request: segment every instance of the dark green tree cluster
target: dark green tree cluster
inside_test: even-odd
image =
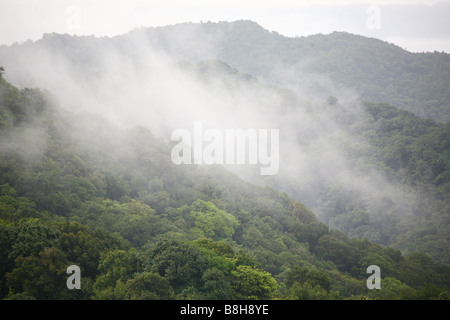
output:
[[[61,222],[51,221],[35,218],[22,218],[14,223],[2,218],[0,222],[2,252],[1,263],[1,294],[3,298],[14,299],[28,298],[33,299],[91,299],[90,291],[98,274],[98,266],[101,254],[118,248],[129,249],[129,243],[119,236],[101,230],[91,231],[84,226],[77,222]],[[67,267],[73,264],[79,265],[82,272],[85,290],[75,291],[68,290],[66,286],[67,272]]]
[[[442,198],[450,192],[450,159],[448,153],[450,146],[450,122],[444,123],[437,123],[431,120],[422,119],[409,112],[400,110],[390,105],[365,102],[366,109],[370,115],[369,122],[370,129],[364,132],[372,144],[378,148],[376,157],[395,173],[393,176],[400,181],[404,181],[409,185],[418,187],[422,184],[430,184],[438,188],[434,192]]]
[[[380,189],[376,191],[381,195],[377,203],[368,202],[367,197],[357,190],[352,190],[334,185],[329,185],[323,188],[324,196],[316,202],[315,209],[321,220],[334,229],[340,230],[353,237],[366,238],[381,244],[399,249],[404,253],[419,251],[427,253],[437,260],[448,265],[450,260],[449,244],[447,234],[449,229],[448,214],[450,209],[449,194],[450,160],[448,152],[450,145],[450,123],[437,123],[432,120],[420,118],[410,112],[399,109],[391,105],[368,102],[362,102],[364,116],[355,121],[345,120],[345,116],[341,117],[343,126],[354,135],[363,139],[368,145],[361,147],[357,143],[348,146],[348,157],[357,173],[377,169],[399,193],[404,198],[393,201],[387,191]],[[342,115],[345,111],[337,105],[327,111]]]
[[[236,298],[245,299],[265,299],[272,298],[278,288],[277,282],[269,273],[260,269],[255,261],[243,251],[235,253],[232,247],[222,242],[216,242],[207,238],[187,242],[182,239],[161,239],[154,243],[150,243],[139,250],[132,249],[128,251],[120,250],[112,251],[102,257],[99,267],[101,273],[94,285],[94,299],[232,299]]]

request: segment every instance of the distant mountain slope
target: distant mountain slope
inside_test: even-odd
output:
[[[408,111],[402,110],[390,105],[365,101],[355,102],[341,102],[332,96],[322,102],[310,103],[304,101],[290,90],[262,83],[250,76],[241,73],[220,62],[202,62],[195,64],[183,64],[183,68],[192,72],[214,91],[212,83],[220,82],[237,96],[245,87],[244,92],[253,92],[251,88],[258,88],[257,92],[263,92],[269,97],[277,96],[279,100],[266,98],[272,108],[268,108],[266,104],[259,102],[259,111],[272,119],[272,126],[281,128],[281,155],[280,170],[277,175],[265,177],[241,173],[252,181],[273,186],[278,190],[284,191],[313,210],[317,217],[332,228],[340,230],[352,237],[365,238],[387,246],[392,246],[404,252],[419,250],[446,264],[450,263],[450,245],[447,235],[449,230],[450,158],[450,121],[444,124],[428,119],[423,119]]]
[[[4,46],[0,47],[0,62],[9,69],[11,80],[20,85],[32,86],[31,79],[16,78],[15,68],[23,67],[34,68],[33,51],[39,52],[42,48],[48,46],[55,52],[61,53],[83,69],[95,68],[95,60],[90,60],[97,52],[114,48],[133,56],[141,53],[130,51],[130,40],[138,37],[158,50],[169,54],[177,59],[192,61],[215,59],[222,60],[237,69],[261,79],[286,86],[313,95],[326,95],[333,91],[351,89],[359,96],[375,102],[389,103],[422,117],[444,122],[450,120],[450,55],[445,53],[411,53],[396,46],[376,39],[340,32],[325,35],[321,34],[306,37],[290,38],[264,29],[253,21],[236,21],[234,22],[206,23],[199,24],[187,23],[155,28],[141,28],[113,38],[73,37],[65,35],[46,35],[41,41],[8,47]]]
[[[445,53],[412,53],[392,44],[380,40],[342,32],[336,32],[326,35],[322,34],[297,38],[289,38],[264,29],[252,20],[231,22],[192,24],[182,24],[158,28],[146,28],[134,30],[130,33],[144,33],[154,45],[181,59],[220,59],[241,71],[265,80],[302,89],[302,85],[311,90],[309,82],[318,80],[321,85],[316,92],[331,90],[329,82],[338,90],[342,88],[351,88],[362,97],[372,101],[389,103],[425,118],[431,118],[437,121],[450,121],[450,55]],[[118,36],[121,41],[130,35]]]

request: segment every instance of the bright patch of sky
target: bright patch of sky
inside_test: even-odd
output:
[[[112,36],[125,33],[137,27],[156,27],[186,22],[251,20],[256,22],[266,29],[277,32],[287,37],[304,36],[320,33],[326,34],[335,31],[343,31],[381,39],[395,44],[412,52],[433,51],[450,51],[450,1],[416,0],[361,0],[357,1],[347,0],[342,1],[322,0],[317,1],[309,0],[198,0],[194,1],[178,0],[130,0],[126,1],[104,0],[0,0],[0,45],[40,39],[44,33],[54,32],[81,35]]]

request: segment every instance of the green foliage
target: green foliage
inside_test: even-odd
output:
[[[130,279],[125,283],[124,288],[124,295],[123,299],[132,300],[169,300],[173,299],[173,290],[168,281],[164,278],[157,274],[144,272],[137,275],[132,279]]]
[[[204,272],[210,267],[210,263],[204,254],[195,246],[191,244],[176,240],[169,240],[167,241],[160,241],[155,246],[148,254],[148,261],[145,267],[148,271],[157,273],[166,278],[177,293],[189,286],[197,286],[201,279]]]
[[[15,259],[15,267],[11,272],[6,275],[6,285],[15,293],[19,293],[42,300],[51,299],[55,299],[55,297],[67,297],[68,291],[60,284],[65,284],[65,272],[68,265],[64,254],[59,248],[47,248],[38,255],[33,254],[26,257],[20,256]]]
[[[358,259],[358,253],[353,246],[351,246],[349,242],[344,239],[339,239],[338,237],[331,235],[325,235],[319,239],[318,245],[316,246],[315,250],[319,256],[326,260],[332,261],[338,268],[340,270],[348,272],[355,272],[354,267],[356,266]]]
[[[17,226],[17,233],[14,240],[9,257],[14,259],[20,256],[38,255],[42,251],[47,248],[55,247],[59,246],[60,240],[60,231],[56,228],[37,219],[27,219],[19,222]]]
[[[305,267],[295,266],[288,273],[286,283],[287,287],[290,288],[296,283],[302,285],[308,283],[313,287],[319,286],[327,292],[329,292],[331,285],[331,283],[327,276],[324,273],[314,269]]]
[[[233,295],[233,289],[229,279],[222,271],[218,269],[213,267],[205,272],[202,277],[202,283],[201,292],[204,299],[211,300],[231,300],[235,298]]]
[[[384,257],[379,254],[375,252],[369,252],[369,253],[359,260],[360,272],[361,276],[365,276],[367,274],[366,271],[368,266],[374,265],[378,266],[382,270],[384,275],[388,275],[392,273],[394,264],[390,258],[385,256]]]
[[[329,230],[327,225],[318,221],[312,211],[273,189],[252,185],[217,167],[178,167],[169,162],[170,147],[166,142],[155,139],[148,130],[141,128],[122,131],[93,116],[79,117],[64,112],[54,104],[49,96],[38,90],[20,90],[10,85],[2,77],[0,84],[0,247],[0,299],[208,299],[352,299],[361,297],[379,299],[448,299],[450,269],[421,252],[403,256],[400,251],[374,244],[368,240],[351,239],[343,233]],[[427,174],[429,183],[441,198],[447,192],[448,126],[425,122],[386,106],[368,105],[369,121],[373,126],[365,135],[378,149],[377,158],[388,168],[418,187],[424,180],[418,176]],[[391,230],[384,230],[383,220],[374,221],[357,197],[342,190],[328,190],[329,201],[323,205],[333,225],[356,234],[395,240]],[[440,205],[430,204],[417,214],[418,228],[436,228],[438,234],[445,238],[445,200]],[[382,291],[368,291],[365,285],[367,267],[374,263],[382,269]],[[65,285],[67,267],[73,264],[81,267],[82,290],[68,290]],[[407,134],[410,122],[421,131]],[[397,228],[411,226],[400,220]]]
[[[217,240],[222,239],[231,238],[234,233],[234,229],[238,226],[238,220],[232,215],[224,211],[217,208],[213,203],[204,201],[199,199],[194,202],[191,206],[190,219],[192,219],[195,227],[201,235]],[[193,231],[195,235],[197,232]]]
[[[97,299],[115,299],[121,294],[116,292],[116,286],[118,282],[125,283],[127,280],[132,279],[135,273],[142,271],[142,267],[140,266],[140,262],[134,249],[130,249],[129,251],[117,250],[110,251],[103,254],[98,265],[98,270],[100,274],[96,279],[94,286],[95,295]]]
[[[314,286],[309,282],[302,283],[296,282],[289,288],[287,295],[287,299],[300,300],[333,300],[337,296],[330,295],[325,289],[318,285]]]
[[[274,294],[278,287],[277,283],[270,273],[260,270],[250,266],[241,265],[236,267],[236,270],[232,271],[231,280],[231,284],[234,290],[237,294],[237,299],[270,299]]]
[[[157,216],[152,208],[146,204],[136,199],[125,199],[121,202],[108,199],[97,199],[86,202],[81,209],[83,211],[79,214],[83,217],[83,222],[89,225],[100,227],[111,232],[118,232],[133,245],[139,247],[145,244],[147,240],[152,238],[159,232],[170,229],[159,216]]]
[[[382,279],[381,284],[382,290],[372,290],[369,295],[371,298],[385,300],[410,300],[415,298],[416,292],[414,289],[394,278],[389,277]]]
[[[234,255],[234,250],[232,246],[224,242],[211,240],[213,239],[202,238],[191,242],[193,243],[193,244],[201,248],[207,249],[212,251],[218,255],[224,258],[232,258]]]

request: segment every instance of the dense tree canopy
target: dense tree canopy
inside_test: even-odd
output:
[[[169,162],[170,147],[163,141],[157,139],[145,128],[122,130],[111,125],[97,126],[92,124],[106,123],[95,116],[78,116],[68,113],[56,105],[51,95],[40,90],[15,88],[2,78],[0,85],[0,296],[5,299],[273,299],[355,299],[364,298],[447,299],[450,282],[450,269],[422,253],[403,255],[398,251],[363,239],[351,238],[341,232],[331,230],[306,207],[274,189],[250,184],[219,167],[178,167]],[[414,150],[406,150],[400,166],[389,151],[383,156],[384,148],[403,148],[401,144],[390,143],[392,136],[376,135],[374,143],[382,143],[381,156],[393,170],[412,170],[411,177],[427,172],[439,192],[446,192],[448,185],[446,178],[448,150],[446,142],[438,139],[448,134],[448,126],[435,124],[422,136],[415,138]],[[365,287],[367,265],[380,265],[383,291],[371,291]],[[65,287],[67,266],[74,264],[81,268],[82,290],[70,290]],[[369,104],[369,113],[385,127],[395,126],[384,113],[399,112],[383,106]],[[430,169],[416,172],[414,164],[419,161]],[[434,152],[438,157],[426,156]],[[88,126],[90,131],[79,130]]]

